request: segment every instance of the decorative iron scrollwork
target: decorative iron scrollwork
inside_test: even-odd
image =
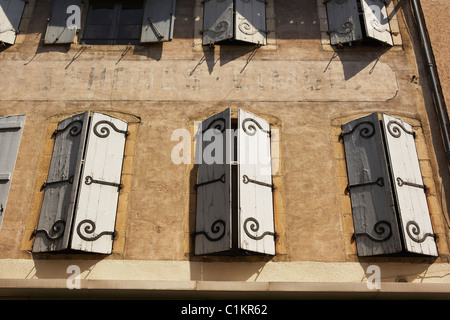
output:
[[[224,237],[226,229],[226,222],[220,219],[214,222],[211,226],[211,233],[216,235],[215,237],[211,237],[206,231],[198,231],[194,233],[195,236],[200,235],[204,235],[208,240],[213,242],[218,241]]]
[[[384,186],[384,179],[382,176],[375,181],[366,182],[362,183],[355,184],[349,185],[351,184],[347,185],[347,186],[345,190],[345,194],[348,194],[350,190],[350,188],[371,185],[375,184],[379,186]]]
[[[358,236],[363,236],[367,237],[373,241],[378,242],[382,242],[387,240],[391,238],[392,234],[392,228],[390,223],[386,221],[382,220],[379,220],[374,226],[373,230],[376,235],[376,237],[375,237],[368,233],[354,233],[354,237],[356,238]]]
[[[47,186],[51,185],[60,184],[66,183],[73,184],[74,178],[73,174],[72,176],[67,179],[62,178],[61,180],[57,181],[53,181],[49,182],[45,181],[42,186],[41,185],[40,191],[44,190]]]
[[[205,132],[210,129],[214,129],[219,130],[222,134],[225,130],[225,126],[226,127],[225,123],[226,123],[224,118],[216,118],[218,119],[214,119],[208,126],[208,127],[203,130],[202,129],[202,133],[206,133]]]
[[[96,227],[96,224],[92,220],[86,219],[80,222],[77,227],[77,233],[80,238],[86,241],[94,241],[105,235],[111,235],[113,239],[116,234],[116,231],[104,231],[96,235],[93,235],[95,231]]]
[[[99,132],[98,127],[102,125],[106,125],[110,126],[113,130],[119,133],[121,133],[128,137],[129,133],[129,132],[125,130],[121,130],[116,127],[112,122],[106,120],[102,120],[97,122],[94,126],[93,130],[94,134],[100,138],[104,138],[108,137],[110,133],[110,129],[106,126],[102,126]]]
[[[83,121],[81,120],[75,120],[71,122],[67,125],[67,126],[61,129],[58,129],[53,132],[51,137],[54,138],[59,134],[69,129],[69,134],[72,136],[76,136],[80,134],[82,130],[83,125]]]
[[[45,229],[36,229],[32,232],[35,237],[38,233],[43,233],[46,237],[49,240],[54,241],[60,238],[64,235],[65,225],[65,221],[63,220],[57,220],[52,226],[50,230],[50,232]]]
[[[346,21],[341,25],[341,29],[339,30],[335,30],[329,31],[330,35],[331,33],[344,34],[349,34],[353,32],[354,30],[354,23],[351,21]]]
[[[119,190],[123,188],[123,186],[121,183],[117,183],[109,182],[98,180],[93,179],[91,176],[86,176],[85,179],[85,184],[88,185],[92,184],[92,183],[104,185],[110,186],[117,187]]]
[[[406,225],[406,231],[411,240],[412,240],[418,243],[421,243],[425,241],[427,237],[430,237],[435,238],[435,234],[433,233],[426,233],[420,238],[419,236],[420,232],[420,228],[418,224],[414,221],[408,221]]]
[[[369,125],[364,127],[359,130],[359,135],[364,138],[368,138],[372,137],[375,133],[375,129],[374,124],[370,121],[362,121],[358,123],[349,131],[345,132],[344,131],[340,133],[339,140],[341,140],[345,134],[346,135],[353,133],[358,127],[359,127],[363,125]]]
[[[405,185],[408,186],[424,189],[426,192],[427,187],[424,185],[414,183],[405,181],[399,177],[397,177],[397,185],[401,187]]]
[[[250,118],[247,118],[243,120],[242,124],[242,128],[245,133],[251,136],[253,136],[256,134],[257,130],[258,129],[254,126],[256,125],[261,131],[270,135],[270,130],[267,130],[263,129],[261,125],[254,119]]]
[[[264,238],[266,236],[271,236],[275,237],[276,233],[268,231],[266,231],[260,235],[258,236],[251,234],[250,231],[251,229],[251,232],[256,233],[260,230],[260,225],[256,218],[250,217],[245,220],[243,225],[244,231],[248,237],[254,240],[260,240]],[[247,225],[251,224],[250,225],[250,226]]]
[[[216,179],[200,183],[195,184],[194,187],[195,189],[199,187],[199,186],[203,186],[209,184],[217,182],[221,182],[224,183],[226,182],[225,178],[226,180],[226,176],[224,173],[221,177]]]
[[[266,183],[251,179],[246,175],[243,175],[243,183],[245,184],[252,183],[263,186],[269,187],[273,189],[275,185]]]
[[[399,127],[406,133],[412,135],[415,139],[415,133],[416,132],[407,130],[401,123],[395,120],[390,120],[387,125],[387,129],[390,134],[395,138],[399,138],[401,135],[401,131],[399,128]]]

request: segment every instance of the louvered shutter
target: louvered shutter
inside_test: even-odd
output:
[[[0,229],[2,224],[4,214],[6,209],[6,205],[16,161],[26,115],[19,115],[17,116],[13,116],[0,118]]]
[[[204,3],[203,26],[203,45],[206,45],[228,39],[233,39],[233,20],[234,16],[233,9],[234,11],[233,0],[205,0]]]
[[[392,46],[393,44],[389,23],[389,21],[385,5],[385,1],[381,0],[361,0],[361,4],[363,9],[364,14],[364,21],[367,37],[375,39],[388,44]]]
[[[363,39],[361,24],[359,18],[358,8],[356,0],[326,0],[330,38],[330,41],[332,45],[342,44]]]
[[[266,5],[265,0],[235,0],[235,39],[243,41],[262,45],[266,45]]]
[[[24,0],[0,0],[0,41],[10,44],[14,44],[19,27],[21,19],[24,9],[26,1]]]
[[[99,113],[93,113],[87,139],[84,163],[82,172],[72,235],[71,249],[107,254],[111,253],[114,233],[119,192],[121,185],[121,175],[127,129],[127,123],[119,119]]]
[[[239,109],[238,152],[239,224],[239,248],[249,251],[272,255],[275,255],[275,240],[273,207],[272,184],[271,152],[270,143],[270,126],[268,122],[261,118],[249,112]]]
[[[425,193],[414,138],[413,130],[411,125],[402,120],[389,115],[383,114],[383,127],[387,145],[387,151],[390,161],[390,165],[401,225],[406,248],[407,251],[426,255],[437,256],[437,251]]]
[[[143,22],[141,37],[141,43],[153,42],[170,41],[173,37],[174,17],[176,0],[145,0]]]
[[[50,165],[47,180],[42,187],[44,192],[40,215],[37,227],[35,233],[36,238],[33,247],[33,252],[42,252],[63,250],[68,248],[71,227],[73,219],[77,191],[81,169],[82,159],[89,119],[89,111],[85,113],[73,116],[60,122],[57,129],[53,134],[55,141]]]
[[[377,112],[368,116],[354,120],[343,125],[342,128],[348,177],[348,190],[350,195],[358,256],[369,256],[400,252],[402,249],[390,179],[382,134]]]
[[[67,20],[72,16],[72,13],[67,13],[69,6],[76,6],[81,9],[82,4],[82,0],[54,0],[52,4],[51,15],[48,24],[45,36],[45,44],[55,44],[74,43],[77,30],[76,28],[68,28],[67,24]]]
[[[198,165],[198,177],[196,186],[197,196],[196,224],[195,239],[195,255],[221,252],[231,249],[232,244],[231,225],[231,217],[232,213],[231,202],[231,164],[230,159],[227,159],[231,153],[231,142],[227,134],[231,128],[230,115],[230,110],[228,109],[205,120],[204,120],[199,128],[197,143],[198,152],[201,152],[202,160]]]

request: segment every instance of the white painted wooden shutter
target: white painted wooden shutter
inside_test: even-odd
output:
[[[77,30],[76,28],[68,28],[67,24],[67,20],[71,17],[72,13],[67,13],[67,9],[71,6],[74,5],[81,9],[82,5],[82,0],[54,0],[52,4],[51,15],[48,24],[45,36],[45,44],[55,44],[74,43]]]
[[[348,189],[351,201],[357,250],[359,256],[369,256],[401,252],[402,248],[390,178],[381,129],[379,122],[378,114],[376,113],[348,122],[342,126],[342,137],[344,141],[345,154],[348,177]]]
[[[271,150],[270,139],[270,124],[262,118],[243,110],[239,110],[238,121],[239,121],[238,140],[238,165],[239,233],[239,248],[249,251],[272,255],[275,255],[275,240],[273,206],[272,185]]]
[[[262,45],[266,45],[266,5],[265,0],[235,0],[235,39],[243,41]]]
[[[14,44],[19,27],[26,1],[24,0],[0,0],[0,41],[10,44]]]
[[[392,46],[393,44],[389,22],[389,21],[385,4],[385,1],[381,0],[361,0],[361,4],[363,9],[364,14],[364,21],[367,37],[375,39],[390,45]]]
[[[329,25],[330,41],[332,45],[342,44],[363,39],[363,35],[361,25],[359,18],[358,8],[356,0],[325,0],[327,8],[328,22]]]
[[[174,17],[176,1],[174,0],[146,0],[144,7],[143,26],[142,24],[141,43],[154,42],[171,41],[173,37]]]
[[[390,166],[401,225],[406,248],[407,251],[426,255],[434,256],[438,255],[426,197],[415,144],[412,126],[406,122],[393,116],[383,114],[383,127],[387,145],[387,150],[390,161]]]
[[[114,234],[119,191],[121,186],[121,175],[127,129],[127,123],[119,119],[99,113],[93,112],[86,144],[85,157],[82,172],[72,235],[71,249],[107,254],[111,253]]]
[[[42,187],[44,194],[38,223],[35,233],[36,238],[33,247],[33,252],[42,252],[63,250],[68,248],[76,198],[81,169],[82,160],[89,120],[89,111],[85,113],[73,116],[62,121],[58,125],[57,129],[53,135],[55,141],[50,165],[47,180]]]
[[[24,115],[13,116],[0,118],[0,229],[2,224],[3,219],[6,208],[6,205],[16,161],[26,116]]]
[[[196,185],[197,197],[196,223],[195,240],[195,254],[199,255],[204,254],[220,252],[230,250],[232,245],[231,224],[232,215],[231,200],[231,163],[228,157],[231,153],[231,142],[227,135],[227,131],[231,130],[230,109],[226,110],[207,119],[202,122],[197,136],[198,152],[201,152],[202,160],[198,165],[198,180]]]
[[[214,43],[228,39],[233,39],[233,27],[234,9],[233,0],[205,0],[204,3],[203,26],[203,45]]]

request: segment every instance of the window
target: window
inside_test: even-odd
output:
[[[14,44],[19,29],[19,25],[21,20],[25,5],[27,1],[23,0],[0,0],[0,42],[8,44]]]
[[[197,147],[198,178],[195,187],[197,191],[197,200],[195,242],[195,255],[222,253],[236,255],[243,253],[256,253],[270,255],[275,255],[275,240],[272,189],[272,176],[270,142],[270,124],[263,119],[244,110],[239,110],[237,120],[230,118],[230,108],[203,121],[199,129],[197,139]]]
[[[209,45],[222,42],[226,40],[234,40],[261,45],[266,45],[266,36],[267,32],[266,25],[266,4],[265,0],[204,0],[203,25],[203,45]]]
[[[438,255],[425,192],[426,188],[423,183],[414,139],[415,135],[412,126],[400,119],[386,114],[375,113],[349,122],[343,125],[341,134],[344,144],[348,181],[347,191],[350,196],[358,256],[370,256],[405,252],[433,256]]]
[[[5,210],[10,187],[21,138],[26,115],[19,115],[17,116],[13,116],[0,118],[0,196],[0,227],[1,227]]]
[[[40,188],[44,193],[38,224],[34,234],[36,238],[31,252],[43,252],[60,251],[69,249],[106,254],[111,253],[115,230],[116,215],[119,192],[122,187],[121,180],[122,165],[124,156],[125,141],[128,134],[128,124],[123,120],[99,113],[93,113],[87,112],[75,115],[60,122],[57,129],[52,135],[55,140],[47,180]]]
[[[387,12],[385,2],[381,0],[325,0],[328,18],[330,41],[331,45],[356,44],[386,44],[393,46],[392,34],[389,22],[389,18]]]
[[[122,45],[168,41],[172,41],[175,6],[176,0],[116,0],[112,1],[100,0],[92,0],[83,5],[83,0],[54,0],[45,38],[45,43],[49,44],[72,43],[76,42],[77,28],[68,28],[67,21],[71,19],[73,13],[68,8],[74,6],[80,8],[80,16],[85,17],[84,27],[81,37],[81,42],[88,44],[111,45]]]

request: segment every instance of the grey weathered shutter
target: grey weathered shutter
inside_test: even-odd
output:
[[[275,255],[275,240],[272,191],[272,179],[270,133],[270,124],[263,119],[249,112],[239,109],[238,146],[238,179],[239,197],[239,248],[249,251],[272,255]]]
[[[234,15],[233,0],[205,0],[204,3],[203,26],[203,45],[206,45],[228,39],[233,39],[233,21]]]
[[[348,188],[351,200],[357,250],[359,256],[369,256],[400,252],[402,248],[391,185],[381,128],[377,113],[357,119],[342,125],[342,135],[344,142],[345,154],[348,176]]]
[[[45,36],[45,44],[57,44],[72,43],[75,41],[75,37],[77,30],[76,28],[69,28],[67,25],[67,21],[72,14],[71,12],[67,13],[68,7],[74,5],[81,9],[82,4],[82,0],[53,0],[51,12]]]
[[[141,36],[141,43],[153,42],[170,41],[173,37],[174,17],[176,0],[145,0],[143,22]]]
[[[231,217],[232,213],[231,202],[231,163],[228,157],[231,153],[231,142],[227,134],[231,128],[230,113],[230,109],[226,110],[207,119],[202,122],[197,135],[197,152],[201,152],[201,163],[198,164],[198,180],[196,185],[197,197],[196,223],[195,240],[195,254],[205,254],[225,251],[231,249],[232,244],[231,225]]]
[[[54,134],[55,141],[50,165],[47,180],[42,187],[44,191],[43,200],[39,219],[35,234],[36,238],[33,247],[33,252],[42,252],[63,250],[68,248],[71,228],[82,163],[82,159],[89,119],[89,111],[85,113],[73,116],[60,122],[57,129]]]
[[[262,45],[266,45],[266,13],[265,15],[266,5],[265,0],[235,0],[235,39],[243,41]]]
[[[121,176],[125,142],[127,134],[127,122],[117,118],[94,112],[92,116],[87,139],[84,162],[81,176],[73,227],[71,245],[72,249],[105,254],[111,253],[115,226],[119,191],[121,187]]]
[[[406,251],[433,256],[438,256],[426,197],[415,144],[413,131],[411,125],[400,119],[389,115],[383,114],[382,116],[384,133],[386,138],[387,152],[390,161],[390,165],[401,227],[402,228]]]
[[[0,229],[2,224],[3,218],[5,211],[8,196],[17,156],[26,116],[24,115],[19,115],[17,116],[13,116],[0,118]]]
[[[358,9],[356,0],[325,0],[327,9],[330,39],[332,45],[342,44],[363,39],[362,29],[360,23]]]
[[[361,3],[364,14],[364,21],[367,37],[371,38],[376,39],[392,46],[393,44],[389,23],[389,21],[386,9],[384,0],[361,0]]]
[[[26,1],[24,0],[0,0],[0,41],[6,43],[10,44],[14,44],[16,37],[25,5]]]

